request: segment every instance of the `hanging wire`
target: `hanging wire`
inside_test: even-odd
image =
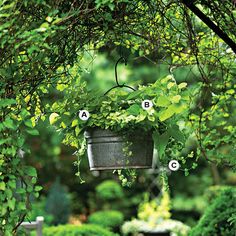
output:
[[[123,60],[125,64],[126,65],[127,65],[127,61],[125,57],[122,55],[124,55],[123,53],[122,46],[124,42],[124,28],[125,20],[124,18],[125,14],[125,10],[123,6],[122,12],[122,16],[121,31],[122,31],[121,34],[121,41],[119,49],[120,58],[117,61],[115,65],[115,77],[116,83],[117,85],[108,90],[104,95],[106,95],[112,90],[115,88],[121,88],[125,87],[130,89],[134,91],[135,91],[135,89],[129,86],[124,84],[120,84],[118,80],[117,65],[118,67],[119,62]]]
[[[115,76],[116,84],[118,85],[114,86],[107,91],[104,95],[106,95],[112,90],[115,88],[121,88],[125,87],[130,89],[134,91],[136,90],[130,86],[124,84],[120,84],[118,80],[118,76],[117,69],[118,64],[122,59],[125,63],[125,65],[127,65],[127,61],[124,57],[120,57],[117,61],[115,65]]]

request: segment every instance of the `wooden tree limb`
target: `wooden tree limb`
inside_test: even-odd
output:
[[[183,4],[189,9],[197,16],[211,29],[234,51],[235,55],[236,53],[236,42],[235,42],[222,30],[207,16],[197,7],[194,5],[192,1],[186,0],[182,0]]]

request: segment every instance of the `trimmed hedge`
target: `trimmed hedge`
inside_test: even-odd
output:
[[[112,232],[97,225],[88,224],[84,224],[80,226],[72,225],[64,225],[49,227],[43,229],[43,236],[118,236],[118,235]]]
[[[89,216],[88,221],[89,223],[99,225],[106,228],[110,229],[114,229],[113,230],[119,227],[123,224],[124,220],[124,217],[122,213],[118,211],[112,210],[109,210],[105,211],[99,211],[94,213]]]
[[[122,187],[116,181],[112,180],[105,180],[96,187],[96,193],[99,198],[100,199],[106,201],[110,200],[121,199],[124,195]]]
[[[236,190],[233,188],[223,190],[220,194],[212,203],[206,210],[204,214],[195,227],[191,230],[190,235],[191,236],[235,236],[236,228],[236,224],[235,222],[231,222],[230,219],[231,218],[236,215]]]

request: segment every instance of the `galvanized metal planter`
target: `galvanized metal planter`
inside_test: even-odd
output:
[[[152,138],[152,134],[141,131],[136,132],[131,134],[122,134],[113,132],[109,130],[104,130],[97,128],[86,130],[85,135],[87,142],[87,152],[90,166],[90,170],[107,170],[111,169],[142,168],[152,168],[153,148],[154,144]],[[127,156],[123,150],[125,146],[126,140],[132,144],[128,149],[132,152],[132,156]]]

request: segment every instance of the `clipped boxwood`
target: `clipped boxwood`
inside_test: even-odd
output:
[[[122,225],[124,221],[124,217],[122,213],[118,211],[112,210],[109,210],[105,211],[99,211],[94,213],[89,216],[88,221],[89,223],[99,225],[106,228],[110,229],[114,229],[113,230],[118,228]]]
[[[197,224],[192,230],[190,233],[190,236],[235,236],[236,228],[236,222],[234,222],[230,221],[231,218],[236,215],[236,190],[235,188],[231,188],[223,191],[221,193],[212,203],[206,210],[204,214]]]
[[[80,226],[72,225],[63,225],[51,227],[44,228],[43,231],[43,236],[118,236],[118,235],[112,232],[97,225],[88,224],[84,224]]]
[[[99,198],[103,200],[108,200],[121,199],[124,195],[122,187],[116,181],[112,180],[106,180],[99,184],[96,188],[96,193]]]

